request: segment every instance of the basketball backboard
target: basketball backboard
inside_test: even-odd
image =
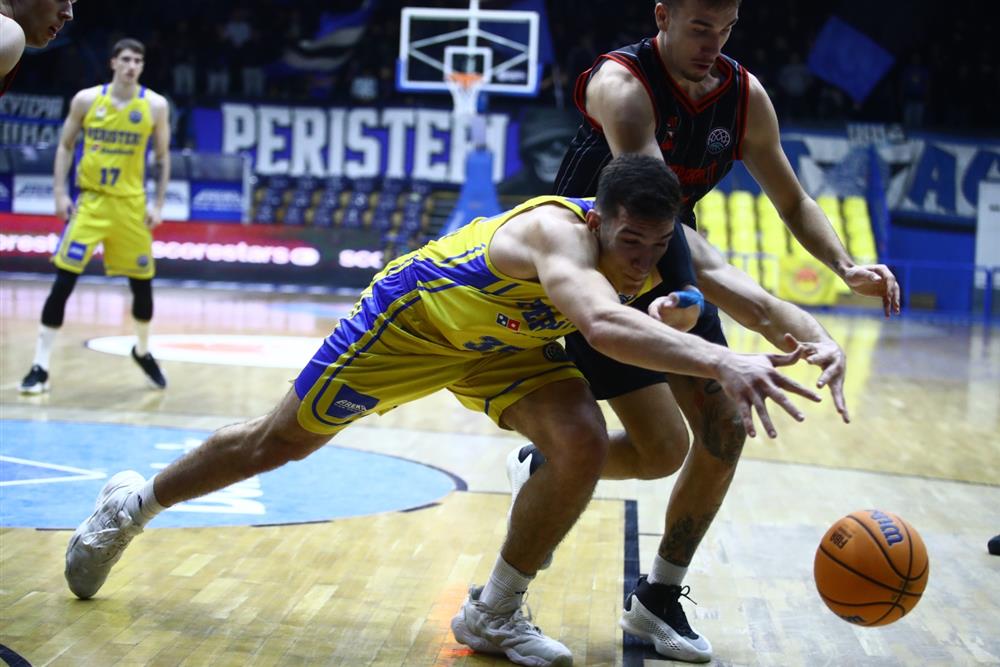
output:
[[[479,74],[478,91],[508,95],[536,96],[540,80],[538,62],[539,17],[537,12],[482,9],[479,0],[471,0],[467,8],[433,8],[407,7],[402,10],[399,58],[397,64],[397,88],[402,91],[448,92],[455,87],[448,84],[452,74]]]

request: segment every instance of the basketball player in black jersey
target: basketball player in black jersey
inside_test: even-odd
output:
[[[53,39],[66,22],[73,19],[73,3],[77,0],[0,0],[0,78],[0,96],[8,89],[13,79],[25,46],[36,48],[43,48]]]
[[[603,55],[577,81],[574,98],[585,118],[565,157],[554,188],[559,195],[592,196],[600,171],[616,155],[633,152],[661,157],[678,174],[684,197],[680,220],[695,228],[694,204],[729,172],[735,160],[742,160],[800,243],[858,293],[882,298],[885,315],[899,311],[899,291],[894,277],[885,265],[858,266],[851,260],[819,206],[803,191],[780,145],[776,114],[763,87],[753,75],[721,51],[737,21],[740,0],[665,0],[654,4],[658,35]],[[578,334],[567,337],[568,351],[589,380],[596,398],[608,400],[626,429],[614,435],[603,478],[657,478],[672,474],[683,464],[667,509],[664,534],[652,567],[627,600],[621,623],[626,630],[654,643],[659,652],[674,659],[708,661],[712,646],[690,627],[678,599],[687,592],[682,582],[696,549],[722,503],[735,472],[746,435],[734,405],[716,383],[652,372],[618,363],[594,351]],[[696,283],[683,235],[677,234],[658,267],[665,280],[662,286],[632,305],[645,309],[653,299]],[[544,460],[531,445],[511,453],[507,468],[515,491]],[[713,342],[726,344],[716,307],[707,302],[693,332]],[[692,428],[693,443],[689,453],[687,436],[678,405]]]

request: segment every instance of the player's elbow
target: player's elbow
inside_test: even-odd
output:
[[[611,356],[616,344],[621,338],[621,329],[610,312],[599,311],[594,313],[578,324],[580,332],[591,347],[605,355]]]
[[[774,298],[768,295],[767,298],[748,300],[742,304],[739,316],[734,318],[738,320],[740,324],[749,329],[758,333],[766,330],[770,327],[773,320],[773,307]]]

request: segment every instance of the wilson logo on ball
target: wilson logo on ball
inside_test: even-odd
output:
[[[892,518],[877,510],[870,510],[870,516],[878,525],[890,548],[895,544],[903,542],[904,538],[898,526],[893,522]]]

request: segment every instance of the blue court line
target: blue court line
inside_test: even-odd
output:
[[[624,575],[622,605],[632,591],[640,575],[639,535],[637,513],[637,500],[625,500],[624,536],[624,560],[623,567]],[[643,667],[646,658],[654,659],[658,658],[662,660],[662,656],[657,655],[652,647],[647,645],[640,639],[623,631],[623,667]]]

